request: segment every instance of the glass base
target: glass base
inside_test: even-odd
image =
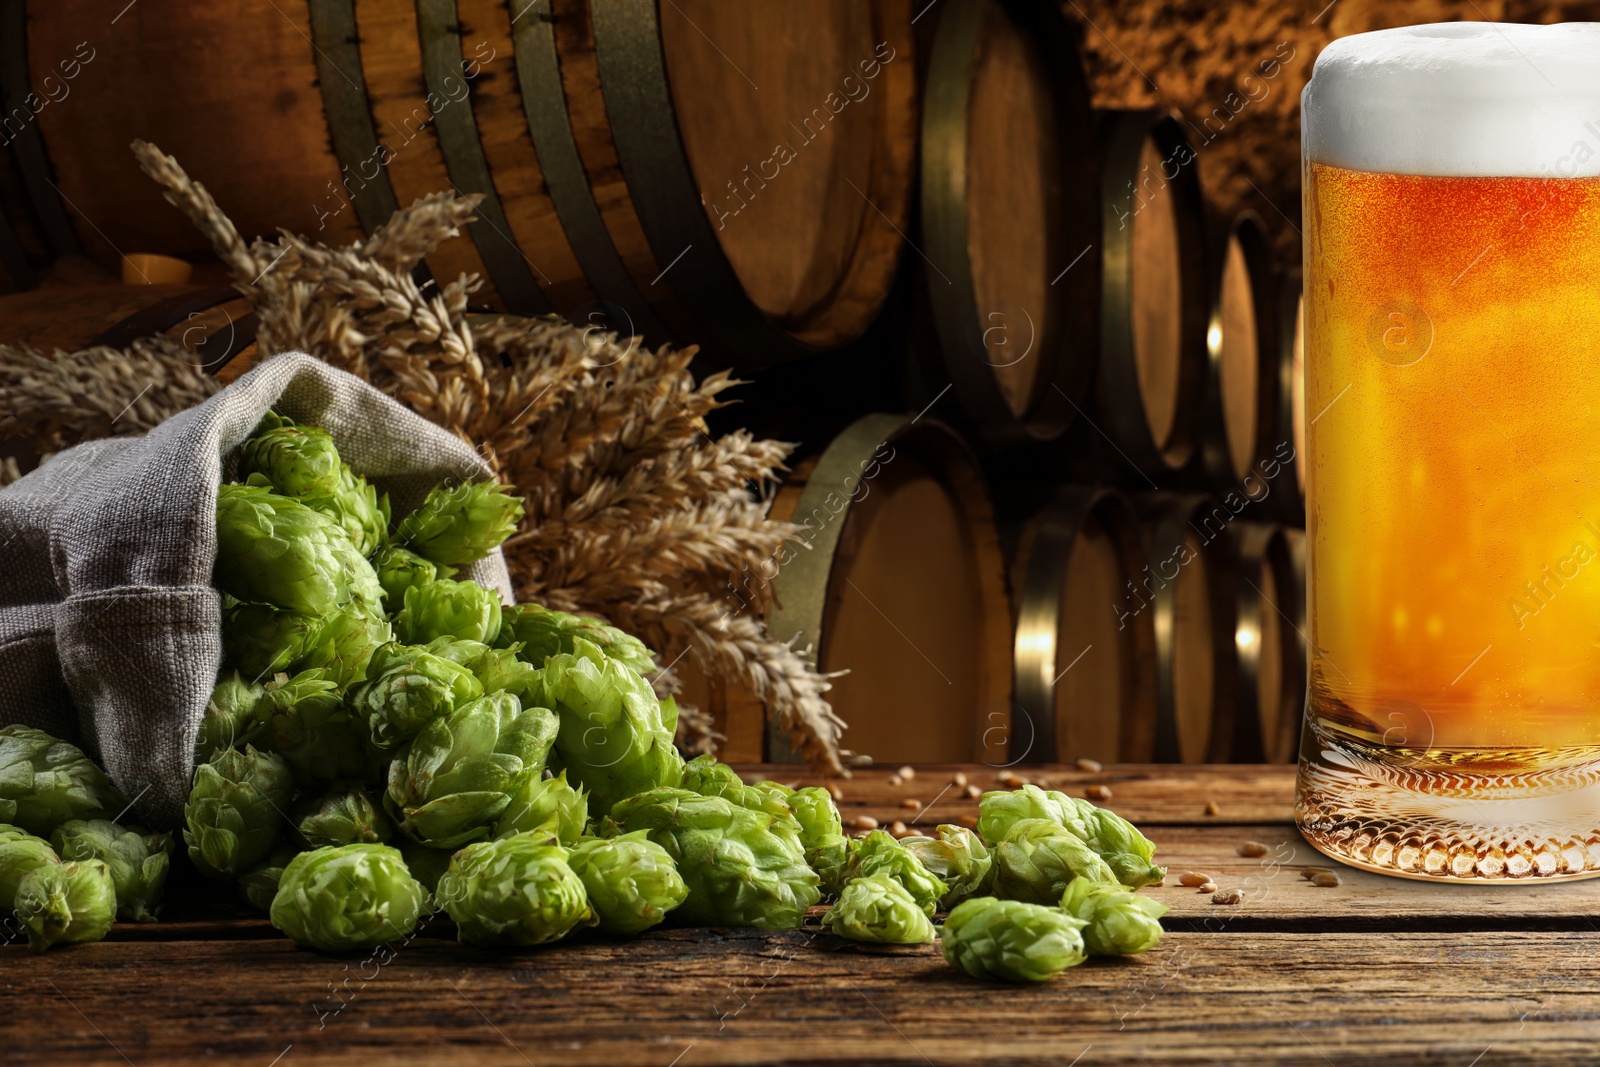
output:
[[[1303,835],[1318,850],[1346,864],[1379,873],[1428,880],[1468,882],[1559,881],[1600,877],[1600,748],[1492,750],[1424,749],[1375,744],[1311,719],[1307,722],[1297,783],[1296,820]]]

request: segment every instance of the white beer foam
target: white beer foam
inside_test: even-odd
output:
[[[1600,22],[1535,25],[1500,23],[1441,23],[1363,33],[1335,40],[1320,53],[1302,99],[1302,133],[1304,158],[1357,170],[1443,176],[1600,176]]]

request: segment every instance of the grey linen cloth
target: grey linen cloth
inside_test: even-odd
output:
[[[283,353],[263,363],[205,402],[174,416],[143,436],[94,441],[65,450],[0,492],[0,724],[23,723],[75,742],[99,760],[146,824],[165,830],[179,824],[192,775],[194,739],[222,660],[220,596],[210,583],[216,552],[215,503],[228,455],[247,438],[268,410],[329,430],[347,464],[389,495],[396,519],[411,511],[440,480],[484,480],[493,473],[472,447],[356,378],[302,353]],[[510,580],[499,550],[462,574],[511,598]]]

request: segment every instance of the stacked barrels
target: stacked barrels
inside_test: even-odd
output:
[[[479,311],[561,315],[660,342],[701,345],[701,367],[735,367],[759,396],[736,415],[778,421],[801,446],[770,511],[796,531],[762,590],[768,628],[830,674],[848,749],[883,760],[1287,761],[1294,758],[1304,686],[1303,398],[1298,275],[1278,269],[1262,219],[1208,213],[1189,122],[1168,109],[1094,110],[1076,48],[1080,28],[1059,7],[1008,0],[820,0],[804,5],[734,4],[721,0],[413,0],[251,0],[211,14],[168,0],[144,0],[111,19],[86,0],[4,5],[0,76],[8,139],[0,155],[0,291],[0,341],[69,349],[163,332],[191,341],[198,363],[235,373],[254,338],[250,313],[210,286],[34,288],[72,260],[114,265],[133,252],[205,259],[199,236],[137,171],[125,145],[140,137],[175,155],[249,237],[287,228],[335,245],[373,232],[400,206],[437,191],[478,198],[477,219],[418,268],[423,277],[482,276]],[[793,758],[752,693],[686,671],[686,698],[712,710],[733,759]]]

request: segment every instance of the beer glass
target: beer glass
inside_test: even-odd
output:
[[[1302,99],[1310,670],[1297,796],[1297,820],[1308,841],[1341,861],[1386,874],[1450,880],[1570,879],[1600,875],[1600,24],[1531,25],[1455,23],[1385,30],[1336,40],[1320,55]]]

